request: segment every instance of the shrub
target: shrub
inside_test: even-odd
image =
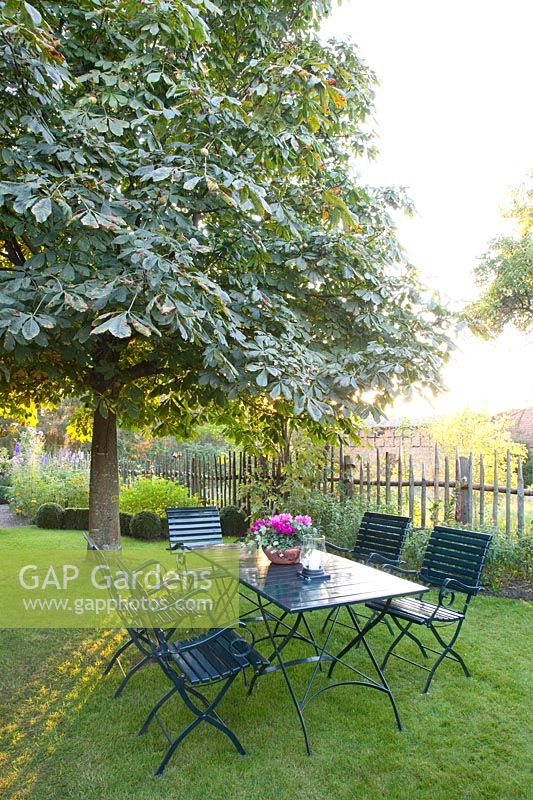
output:
[[[223,535],[238,536],[242,536],[246,533],[248,528],[245,516],[236,506],[227,506],[220,511],[221,526]]]
[[[352,547],[358,530],[361,517],[367,507],[366,503],[362,503],[357,499],[350,499],[342,501],[336,496],[317,492],[309,495],[306,499],[293,502],[289,500],[286,504],[286,510],[294,514],[307,514],[311,516],[316,527],[327,539],[342,547]]]
[[[508,539],[497,532],[493,537],[488,553],[481,580],[481,584],[489,589],[494,590],[514,579],[530,581],[533,568],[533,536]],[[405,562],[404,566],[409,569],[419,569],[421,565],[431,531],[427,529],[411,529],[408,533],[402,553],[402,558]]]
[[[35,523],[39,528],[50,529],[61,529],[63,526],[64,509],[59,505],[55,503],[45,503],[39,507],[35,516]]]
[[[160,517],[164,516],[167,508],[185,506],[197,506],[201,505],[200,497],[190,495],[188,489],[182,485],[174,481],[158,477],[138,478],[131,486],[122,488],[120,496],[120,510],[134,515],[141,511],[152,511]]]
[[[35,464],[21,463],[14,466],[12,476],[13,483],[12,494],[12,506],[16,513],[33,518],[38,507],[46,503],[56,503],[63,507],[88,508],[88,471],[77,467],[52,463],[39,463]]]
[[[0,504],[5,504],[10,502],[13,493],[13,489],[12,485],[9,485],[5,483],[0,483]]]
[[[76,530],[89,531],[89,508],[66,508],[64,512],[63,521],[63,529]]]
[[[140,511],[131,518],[130,525],[130,534],[133,538],[140,539],[156,539],[161,538],[161,519],[154,511]]]
[[[493,539],[487,555],[487,560],[481,582],[484,586],[494,589],[511,580],[516,579],[528,582],[531,581],[533,570],[533,536],[529,535],[515,539],[508,539],[502,535],[496,534]]]
[[[121,535],[129,535],[130,531],[130,527],[131,521],[133,515],[129,513],[124,512],[120,512],[119,516],[120,524],[120,531]]]

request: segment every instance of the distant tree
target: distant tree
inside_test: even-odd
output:
[[[516,473],[519,456],[524,464],[529,456],[527,446],[513,441],[509,430],[510,420],[503,414],[492,416],[487,413],[465,409],[454,414],[440,417],[427,424],[427,429],[433,441],[437,443],[443,452],[453,460],[457,452],[462,456],[468,456],[470,452],[475,456],[484,455],[485,479],[492,481],[494,474],[494,452],[498,454],[497,464],[501,481],[505,474],[507,449],[511,452],[513,472]],[[479,458],[475,458],[473,467],[476,479],[479,479]]]
[[[506,325],[513,324],[521,331],[533,331],[533,187],[529,184],[514,192],[512,208],[504,215],[516,222],[517,234],[513,236],[501,236],[493,240],[488,251],[481,259],[475,271],[477,281],[482,291],[480,298],[467,311],[473,328],[486,337],[501,333]]]
[[[444,308],[422,294],[415,274],[403,267],[390,212],[404,204],[396,190],[368,188],[352,175],[352,159],[374,150],[366,122],[372,106],[374,77],[349,43],[321,43],[314,30],[330,4],[323,0],[188,0],[84,0],[80,3],[34,2],[0,1],[0,337],[4,350],[0,372],[2,406],[20,410],[77,396],[93,416],[89,525],[102,547],[119,547],[117,426],[151,427],[159,434],[185,435],[205,414],[230,402],[243,406],[259,396],[283,408],[300,424],[334,426],[368,414],[416,382],[436,388],[449,345]]]

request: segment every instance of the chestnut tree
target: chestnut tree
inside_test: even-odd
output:
[[[245,421],[247,404],[271,405],[299,423],[332,430],[379,408],[412,385],[438,386],[440,368],[449,346],[444,308],[421,291],[415,272],[403,264],[390,213],[404,203],[395,189],[369,187],[356,177],[354,163],[374,151],[368,120],[372,109],[374,76],[349,43],[321,42],[316,30],[330,3],[320,0],[88,0],[70,2],[0,2],[0,372],[1,406],[8,411],[79,397],[93,413],[89,525],[102,547],[119,547],[116,426],[150,426],[157,432],[186,433],[204,413],[231,407]]]

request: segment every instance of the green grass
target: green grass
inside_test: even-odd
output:
[[[307,710],[314,757],[306,757],[298,724],[280,675],[266,676],[249,699],[241,682],[236,683],[221,706],[221,714],[236,731],[250,754],[246,759],[238,756],[224,735],[202,726],[179,748],[163,778],[151,776],[165,750],[165,742],[157,724],[141,739],[135,736],[147,712],[166,686],[158,667],[147,668],[134,677],[119,701],[111,699],[120,675],[118,669],[102,679],[101,668],[122,636],[116,632],[15,630],[3,631],[0,640],[0,796],[16,800],[73,798],[87,800],[156,800],[180,797],[189,800],[281,800],[299,798],[310,800],[525,800],[530,797],[532,752],[530,722],[531,673],[529,628],[532,610],[527,603],[482,596],[475,600],[460,640],[462,651],[475,676],[467,681],[455,664],[446,664],[438,673],[428,697],[420,694],[424,673],[393,659],[387,674],[399,706],[406,731],[397,733],[387,699],[377,692],[349,687],[322,694]],[[82,542],[80,533],[26,528],[0,532],[0,550],[13,546],[30,548],[32,544],[57,541]],[[190,719],[178,702],[167,704],[163,718],[176,731]],[[371,635],[375,653],[383,652],[389,637],[383,625]],[[125,540],[125,547],[143,547],[142,543]],[[345,640],[346,632],[337,633],[338,644]],[[353,657],[364,663],[361,652]]]

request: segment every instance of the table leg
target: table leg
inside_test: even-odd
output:
[[[280,646],[278,646],[275,635],[271,628],[271,623],[268,612],[263,607],[262,599],[258,596],[258,603],[263,615],[263,620],[273,648],[273,658],[275,657],[282,672],[293,703],[296,709],[304,737],[307,755],[311,755],[310,743],[303,712],[289,677],[288,671],[282,656],[282,651],[292,638],[300,624],[302,615],[298,614],[295,622],[282,641]],[[254,681],[260,672],[254,675]]]
[[[389,600],[382,612],[375,617],[370,619],[362,629],[357,617],[351,606],[346,606],[353,624],[358,633],[356,637],[346,646],[343,648],[333,661],[328,672],[328,677],[331,677],[333,669],[338,660],[343,658],[346,653],[354,647],[362,644],[368,655],[380,680],[381,689],[388,697],[391,703],[395,717],[398,729],[403,730],[395,699],[382,671],[366,639],[366,634],[380,621],[380,617],[385,614],[390,602]]]

